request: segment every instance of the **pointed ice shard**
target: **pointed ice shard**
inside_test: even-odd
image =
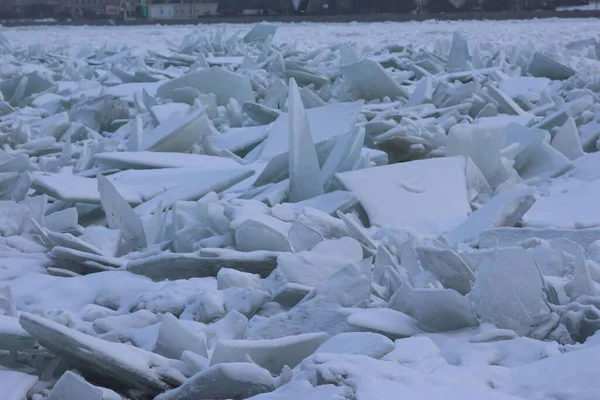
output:
[[[551,142],[552,147],[561,152],[566,157],[571,160],[575,160],[584,154],[582,146],[581,139],[575,120],[571,117],[569,117],[563,126],[558,129]]]
[[[132,128],[128,138],[127,147],[128,151],[142,151],[143,133],[143,122],[139,114],[134,120],[132,124]]]
[[[470,62],[471,57],[469,53],[468,43],[466,39],[463,35],[458,32],[454,32],[450,53],[446,64],[446,68],[447,72],[456,72],[465,71],[471,69]]]
[[[131,207],[123,198],[108,179],[102,175],[97,175],[98,184],[98,188],[103,209],[105,211],[108,224],[111,229],[118,229],[122,232],[123,250],[126,252],[146,247],[147,245],[146,237],[141,220],[135,213]]]
[[[289,156],[289,166],[290,188],[289,198],[291,202],[296,202],[308,199],[324,193],[320,177],[321,172],[314,144],[310,127],[297,85],[293,77],[289,83],[289,96],[288,100],[289,114],[289,143],[290,147]]]

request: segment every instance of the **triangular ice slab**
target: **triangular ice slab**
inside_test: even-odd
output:
[[[98,175],[97,179],[98,189],[102,206],[105,212],[107,221],[109,228],[121,230],[121,238],[125,252],[145,248],[147,245],[146,235],[141,221],[138,215],[136,215],[131,207],[123,197],[119,193],[111,182],[104,176]]]
[[[348,190],[355,194],[364,208],[372,225],[381,226],[387,225],[414,228],[418,233],[437,234],[455,227],[463,221],[471,211],[468,195],[468,184],[466,175],[467,158],[460,156],[454,157],[422,160],[371,168],[336,174],[337,180]]]
[[[371,60],[365,59],[359,62],[341,67],[343,77],[345,86],[350,98],[367,100],[382,99],[387,96],[393,99],[402,98],[410,98],[407,90],[398,84],[390,74],[377,62]]]
[[[362,101],[347,103],[335,103],[324,106],[306,110],[306,115],[312,136],[315,145],[348,132],[353,128],[357,120],[363,104]],[[290,146],[288,134],[289,124],[289,114],[282,114],[273,124],[271,127],[263,149],[261,150],[259,158],[264,160],[268,160],[289,150]]]
[[[312,198],[324,193],[319,162],[317,156],[310,127],[295,79],[291,79],[289,85],[288,107],[289,109],[288,117],[289,169],[289,199],[292,203]]]
[[[182,152],[187,150],[195,143],[199,140],[202,135],[210,133],[208,117],[200,112],[195,112],[187,115],[175,115],[165,120],[151,132],[145,134],[143,138],[141,150],[145,151],[168,152]]]

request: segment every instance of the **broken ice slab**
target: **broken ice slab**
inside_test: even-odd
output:
[[[355,354],[364,355],[372,358],[379,359],[394,350],[394,342],[388,338],[380,334],[369,332],[346,332],[334,336],[321,345],[314,354]]]
[[[106,93],[110,94],[118,98],[120,98],[130,103],[134,103],[134,96],[137,92],[141,93],[145,90],[149,94],[152,96],[156,95],[156,92],[159,86],[163,84],[164,80],[163,81],[153,82],[137,82],[121,84],[113,86],[106,87]]]
[[[575,166],[564,155],[554,148],[548,143],[543,141],[532,153],[527,162],[518,171],[519,175],[525,180],[531,180],[534,182],[542,182],[548,179],[557,177],[572,169]]]
[[[183,103],[173,102],[164,104],[152,106],[150,109],[150,111],[153,117],[159,124],[165,121],[174,114],[185,115],[190,111],[190,105]]]
[[[29,392],[36,384],[39,380],[37,376],[31,375],[21,372],[8,370],[3,367],[0,367],[0,386],[3,390],[2,395],[3,400],[22,400],[27,398]]]
[[[103,132],[109,129],[111,122],[118,119],[128,119],[129,115],[129,109],[128,104],[124,101],[116,98],[112,95],[106,94],[83,101],[71,107],[69,114],[71,122],[76,122],[80,123],[87,128],[91,129],[96,132]]]
[[[114,185],[104,176],[98,174],[97,181],[97,188],[100,195],[100,199],[102,207],[106,216],[106,220],[109,228],[121,231],[121,245],[118,252],[122,254],[135,250],[145,249],[148,243],[142,222],[138,215],[136,215],[130,205],[120,194]]]
[[[348,132],[353,128],[357,121],[363,104],[362,100],[348,103],[335,103],[324,106],[305,110],[313,141],[315,145]],[[259,159],[268,160],[288,151],[290,147],[288,131],[289,129],[289,114],[286,113],[281,115],[271,126],[265,144],[260,153]]]
[[[531,127],[551,131],[552,128],[562,126],[570,116],[574,118],[594,104],[594,98],[590,95],[586,95],[570,101],[556,111],[549,114],[536,124]],[[582,140],[585,148],[586,143],[585,138],[582,131]]]
[[[490,128],[473,124],[456,124],[449,129],[446,147],[446,156],[449,157],[460,155],[469,157],[475,164],[483,174],[492,187],[496,187],[501,182],[501,178],[498,177],[499,171],[502,167],[501,163],[500,154],[501,150],[505,147],[505,135],[504,130],[496,128]]]
[[[244,36],[243,41],[248,43],[253,42],[263,42],[270,36],[274,36],[277,30],[277,25],[270,23],[262,22],[264,23],[255,24],[249,32]]]
[[[312,208],[326,213],[330,215],[335,216],[338,210],[342,212],[347,212],[352,208],[357,205],[358,201],[357,197],[352,192],[337,190],[317,196],[310,199],[295,203],[281,203],[284,205],[288,205],[297,213],[301,213],[306,208]]]
[[[180,359],[184,351],[191,351],[203,357],[207,357],[206,343],[204,337],[190,329],[172,314],[168,313],[163,316],[159,331],[157,340],[153,350],[156,353],[172,359]]]
[[[531,227],[515,228],[495,228],[484,230],[481,235],[479,242],[479,248],[493,248],[497,245],[500,247],[507,247],[516,245],[530,238],[537,238],[545,240],[551,240],[560,238],[564,238],[574,242],[586,249],[594,242],[600,239],[600,228],[560,229],[562,228],[535,228]]]
[[[252,363],[236,363],[219,364],[214,365],[206,370],[198,373],[185,381],[179,388],[166,392],[155,397],[155,400],[184,400],[211,399],[238,399],[247,398],[259,394],[273,391],[276,387],[275,380],[268,371]]]
[[[475,279],[475,275],[471,269],[459,255],[450,248],[442,245],[440,242],[439,246],[420,246],[415,249],[419,257],[422,268],[435,276],[445,288],[454,290],[463,295],[465,295],[471,291],[471,284]]]
[[[131,272],[146,276],[156,281],[186,279],[201,277],[216,276],[220,268],[231,268],[239,271],[251,273],[266,277],[277,267],[277,257],[282,253],[276,253],[265,251],[259,251],[247,253],[224,249],[211,249],[205,248],[196,253],[181,254],[167,252],[138,260],[129,261],[124,268]]]
[[[232,152],[237,152],[245,150],[261,142],[268,136],[269,126],[263,125],[250,127],[233,128],[224,133],[218,135],[213,138],[216,146],[222,149],[228,150]]]
[[[320,283],[330,278],[349,264],[363,260],[363,253],[362,248],[357,241],[349,237],[345,237],[337,240],[326,240],[319,243],[310,251],[302,251],[292,254],[284,254],[278,257],[277,282],[282,283],[289,282],[311,287],[315,287]]]
[[[211,132],[208,117],[199,111],[186,115],[178,115],[172,116],[159,125],[153,130],[143,135],[141,150],[147,151],[166,152],[183,152],[187,150],[203,136]]]
[[[179,167],[196,168],[203,170],[211,170],[232,169],[240,166],[240,164],[231,159],[221,157],[199,154],[191,154],[179,153],[142,151],[144,152],[113,152],[99,153],[94,155],[94,159],[97,163],[108,167],[120,169],[140,169],[163,168],[175,168]]]
[[[524,77],[513,77],[504,79],[500,81],[499,88],[513,99],[523,98],[535,103],[539,101],[541,93],[548,87],[551,81],[547,78],[531,77],[522,76]]]
[[[78,203],[100,204],[100,199],[96,179],[80,177],[65,173],[55,174],[36,171],[32,173],[33,178],[32,187],[38,191],[60,200]],[[115,187],[124,199],[130,204],[137,205],[143,202],[141,194],[135,187],[119,184],[115,184]]]
[[[235,237],[236,249],[243,252],[257,251],[262,250],[280,252],[292,252],[291,246],[287,238],[290,228],[290,224],[273,217],[262,214],[258,214],[243,221],[235,231]]]
[[[470,302],[463,296],[451,289],[414,289],[405,284],[394,294],[388,305],[392,309],[402,312],[412,317],[418,321],[419,328],[431,332],[440,332],[476,326],[479,325]]]
[[[291,61],[285,61],[285,77],[289,79],[294,79],[303,85],[314,85],[317,87],[322,87],[330,83],[330,80],[328,76],[320,72],[315,69],[311,69],[303,66],[295,62]]]
[[[2,224],[0,224],[0,235],[6,237],[21,234],[30,211],[28,206],[26,204],[18,203],[11,201],[0,201],[0,215],[2,218]]]
[[[472,213],[465,221],[445,235],[449,242],[469,242],[477,240],[483,231],[487,229],[503,226],[512,227],[528,212],[535,202],[535,190],[531,188],[525,188],[502,192],[495,196],[480,208]]]
[[[236,362],[252,362],[268,370],[275,375],[280,374],[285,366],[292,368],[296,367],[303,360],[310,355],[323,343],[330,337],[325,333],[308,333],[304,334],[273,339],[251,340],[223,340],[218,342],[211,358],[211,365]]]
[[[500,128],[504,128],[511,124],[517,124],[523,126],[528,126],[534,119],[532,115],[506,115],[502,114],[497,116],[491,117],[487,117],[477,118],[473,123],[481,127],[489,129]]]
[[[294,283],[290,283],[288,282],[278,288],[272,295],[272,300],[280,304],[285,307],[293,307],[303,300],[313,288],[312,287]]]
[[[33,349],[36,344],[35,339],[26,331],[22,328],[17,317],[0,315],[0,349],[4,350],[15,351]]]
[[[396,82],[390,74],[377,62],[365,59],[359,62],[341,67],[343,78],[349,97],[353,99],[362,99],[367,100],[382,99],[387,96],[392,99],[399,98],[409,99],[409,94],[406,89]]]
[[[596,205],[596,200],[600,194],[600,180],[589,182],[583,184],[574,190],[550,195],[539,199],[523,217],[523,221],[526,226],[536,228],[556,228],[571,229],[590,228],[600,226],[600,211]]]
[[[89,383],[83,377],[72,371],[66,371],[56,383],[50,392],[47,400],[78,400],[82,399],[91,400],[122,400],[121,396],[112,390],[96,386]]]
[[[10,100],[10,105],[22,107],[29,104],[33,99],[34,95],[55,90],[57,86],[51,79],[44,76],[39,72],[35,71],[30,73],[4,80],[0,84],[0,91],[5,99]]]
[[[550,135],[548,131],[541,129],[528,128],[524,126],[515,123],[511,123],[504,129],[505,139],[505,144],[506,148],[502,151],[502,156],[513,159],[515,169],[520,170],[536,152],[543,141],[549,141]]]
[[[471,211],[468,192],[470,184],[466,176],[467,164],[472,162],[462,155],[453,157],[423,160],[364,169],[336,174],[336,179],[345,189],[354,193],[367,213],[371,225],[409,227],[420,233],[429,234],[438,234],[455,227],[463,221]],[[444,197],[444,202],[440,203],[440,197]]]
[[[221,192],[255,174],[253,170],[243,169],[239,169],[210,171],[202,170],[198,170],[194,180],[173,188],[171,188],[159,194],[148,201],[135,207],[134,211],[141,216],[153,213],[159,206],[161,210],[168,209],[178,201],[186,201],[197,200],[211,192]]]
[[[477,276],[474,287],[468,297],[473,304],[474,310],[483,322],[490,322],[502,329],[511,329],[521,335],[528,335],[532,326],[542,323],[549,316],[550,312],[543,296],[543,279],[532,255],[524,249],[515,247],[497,249],[486,254],[478,261]]]
[[[247,101],[254,101],[254,93],[249,78],[227,70],[221,67],[210,67],[212,68],[202,69],[181,76],[165,83],[158,88],[157,93],[160,98],[166,99],[171,97],[173,90],[183,87],[191,87],[195,88],[202,93],[215,93],[218,105],[225,106],[228,104],[230,98],[234,98],[240,105]]]
[[[394,339],[408,337],[418,334],[422,332],[417,326],[417,321],[413,318],[401,312],[386,308],[379,308],[375,309],[369,309],[352,314],[348,318],[348,324],[356,329],[378,333]]]
[[[528,114],[509,96],[501,90],[490,84],[486,86],[487,93],[492,99],[498,103],[500,110],[505,112],[506,114],[515,115],[527,116]]]
[[[242,112],[244,113],[258,125],[264,125],[269,124],[275,121],[282,113],[280,110],[268,107],[262,104],[251,102],[245,102],[242,106]]]
[[[161,374],[169,370],[170,359],[131,346],[119,343],[111,343],[85,334],[44,318],[27,313],[22,313],[20,317],[20,325],[34,337],[48,350],[60,356],[67,364],[76,368],[86,376],[103,385],[117,389],[133,388],[149,395],[156,395],[182,382],[166,381]]]
[[[565,80],[576,74],[576,71],[565,65],[539,52],[535,52],[533,57],[525,72],[534,77],[545,77],[552,80]]]
[[[297,400],[346,400],[351,399],[354,395],[351,388],[345,385],[339,386],[331,384],[322,384],[318,386],[313,386],[308,380],[302,379],[293,379],[293,380],[279,387],[273,392],[262,394],[249,398],[248,400],[288,400],[292,399]]]

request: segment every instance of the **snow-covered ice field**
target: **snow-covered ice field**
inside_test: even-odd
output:
[[[556,20],[528,21],[222,25],[184,26],[0,28],[0,400],[244,399],[265,400],[600,400],[600,190],[600,20]]]

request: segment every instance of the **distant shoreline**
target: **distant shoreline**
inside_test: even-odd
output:
[[[185,25],[231,23],[250,24],[264,21],[296,23],[308,22],[331,23],[366,22],[401,22],[434,20],[519,20],[557,18],[600,18],[600,10],[564,10],[558,11],[540,10],[538,11],[499,12],[468,11],[462,12],[431,14],[373,14],[351,15],[284,15],[228,16],[215,16],[192,19],[149,20],[145,19],[120,20],[112,21],[108,19],[81,19],[69,21],[29,20],[0,20],[0,24],[5,27],[34,26],[130,26],[157,25]]]

